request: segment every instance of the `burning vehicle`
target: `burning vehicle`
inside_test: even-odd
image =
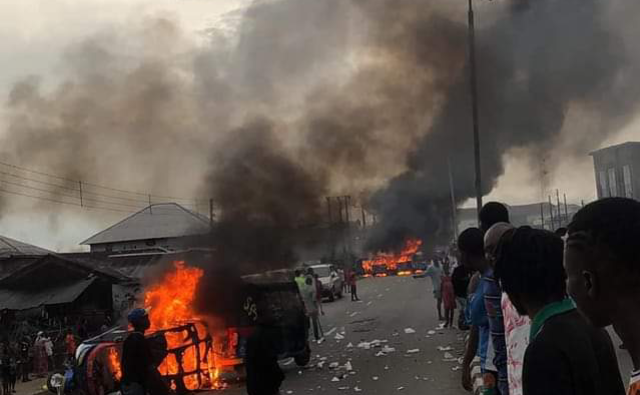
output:
[[[391,275],[402,275],[404,276],[413,274],[413,267],[412,263],[416,254],[418,254],[419,250],[422,245],[422,240],[415,238],[411,238],[406,241],[404,246],[400,252],[379,252],[369,260],[363,260],[362,265],[366,276],[383,277]]]
[[[242,297],[232,309],[234,313],[216,322],[225,322],[215,327],[209,324],[210,320],[196,313],[193,306],[198,286],[204,274],[204,269],[189,266],[182,260],[175,260],[172,269],[158,282],[148,288],[144,295],[144,307],[148,309],[151,326],[145,337],[151,343],[158,371],[169,387],[179,394],[200,390],[225,388],[224,384],[220,378],[222,373],[232,372],[241,375],[247,340],[263,317],[268,317],[276,323],[279,335],[276,342],[280,358],[293,357],[298,365],[303,366],[310,361],[311,351],[308,343],[309,325],[297,287],[293,280],[293,273],[287,271],[246,276],[242,277],[242,289],[238,290]],[[116,328],[79,344],[73,360],[64,371],[50,375],[47,384],[52,393],[99,395],[118,391],[122,374],[120,364],[123,343],[128,334],[127,328]]]

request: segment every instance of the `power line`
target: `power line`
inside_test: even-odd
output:
[[[126,190],[83,181],[82,184],[96,188],[122,193],[147,197],[151,196],[153,198],[170,200],[181,201],[186,201],[193,202],[194,198],[164,196],[134,191]],[[2,165],[13,169],[56,179],[77,184],[81,180],[75,180],[65,177],[17,166],[6,162],[0,161],[0,165]],[[55,184],[51,184],[54,186],[71,189],[77,191],[80,189],[66,187]],[[32,181],[36,182],[47,183],[43,181],[38,181],[31,179]]]

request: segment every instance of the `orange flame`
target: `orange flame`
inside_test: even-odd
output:
[[[108,356],[109,364],[114,375],[117,380],[120,381],[122,376],[122,372],[120,362],[120,357],[118,352],[115,347],[110,347],[108,352]]]
[[[413,257],[418,251],[422,244],[422,240],[415,238],[411,238],[406,240],[404,247],[399,253],[389,252],[378,252],[372,259],[363,261],[362,265],[366,274],[371,274],[374,266],[384,265],[387,270],[397,270],[397,265],[403,263],[407,263],[412,261]]]
[[[182,323],[199,321],[200,317],[194,311],[193,304],[199,282],[204,274],[203,269],[187,266],[184,261],[174,261],[174,270],[166,274],[162,280],[150,288],[145,294],[145,308],[150,309],[149,316],[151,324],[150,331],[156,331],[175,327]],[[192,345],[185,349],[182,355],[182,364],[183,372],[180,372],[180,366],[174,354],[169,354],[158,368],[162,374],[170,374],[187,373],[183,380],[188,390],[196,390],[205,384],[215,385],[217,375],[212,352],[206,353],[206,344],[201,341],[197,347],[190,336],[195,336],[202,341],[209,335],[204,324],[196,323],[197,334],[190,334],[186,331],[174,332],[166,332],[165,336],[170,350],[182,346]],[[209,383],[198,383],[198,357],[203,358],[207,355],[205,367],[209,372]]]

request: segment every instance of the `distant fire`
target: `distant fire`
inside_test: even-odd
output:
[[[206,339],[210,339],[207,327],[193,309],[198,284],[204,274],[203,269],[187,266],[184,261],[175,261],[173,270],[169,272],[157,283],[151,287],[145,292],[144,305],[149,311],[151,325],[149,333],[162,332],[167,342],[168,350],[183,348],[182,352],[168,354],[158,369],[161,374],[169,379],[174,378],[173,388],[176,388],[175,378],[181,377],[187,390],[194,390],[202,388],[217,386],[218,373],[215,363],[211,343],[207,344]],[[110,365],[117,376],[121,375],[119,359],[117,350],[113,347],[109,354]]]
[[[378,252],[372,259],[363,261],[363,268],[366,274],[373,275],[379,277],[385,277],[389,271],[394,272],[398,270],[398,265],[406,263],[407,264],[411,263],[414,255],[418,252],[422,244],[422,240],[415,238],[411,238],[406,241],[404,246],[400,252]],[[409,269],[405,269],[398,272],[398,275],[409,275],[412,273]]]

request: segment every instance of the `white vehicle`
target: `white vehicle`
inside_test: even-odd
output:
[[[330,301],[334,301],[337,298],[342,298],[343,294],[343,277],[339,274],[337,269],[332,264],[322,264],[316,265],[309,266],[318,276],[321,283],[323,291],[322,294],[323,297],[328,297]]]

